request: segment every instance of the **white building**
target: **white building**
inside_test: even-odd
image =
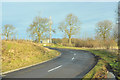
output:
[[[43,39],[45,40],[41,40],[40,43],[50,43],[50,39]]]

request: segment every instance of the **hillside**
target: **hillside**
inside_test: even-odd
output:
[[[60,53],[56,51],[45,48],[40,45],[41,44],[31,42],[29,41],[17,40],[19,41],[7,41],[3,40],[2,43],[2,72],[4,72],[15,69],[27,66],[38,63],[51,59],[59,55],[60,55]]]

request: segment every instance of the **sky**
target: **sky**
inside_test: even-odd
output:
[[[16,34],[18,35],[19,39],[29,39],[28,35],[29,35],[26,31],[26,30],[32,22],[35,17],[38,16],[45,17],[49,18],[50,15],[52,18],[53,23],[52,28],[57,30],[56,33],[52,33],[52,38],[63,38],[63,36],[64,34],[57,28],[60,22],[64,20],[68,14],[72,13],[73,14],[78,17],[81,23],[80,28],[79,34],[75,35],[77,36],[72,36],[75,37],[80,38],[89,37],[93,37],[95,36],[95,32],[96,24],[97,22],[105,20],[109,20],[113,22],[115,25],[116,21],[116,17],[117,17],[115,12],[117,9],[117,2],[3,2],[2,5],[2,26],[4,26],[6,24],[12,24],[15,28],[16,26]]]
[[[2,0],[2,2],[118,2],[120,0]]]

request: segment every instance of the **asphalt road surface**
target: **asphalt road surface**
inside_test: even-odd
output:
[[[51,48],[57,50],[60,52],[61,52],[61,56],[57,58],[41,64],[31,67],[21,70],[13,72],[6,74],[5,74],[4,78],[83,78],[83,76],[93,68],[96,62],[95,58],[94,57],[90,52],[79,50],[63,49]]]

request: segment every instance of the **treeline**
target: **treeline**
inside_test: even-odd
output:
[[[69,43],[69,39],[67,38],[61,38],[63,39],[57,38],[53,38],[52,40],[54,44],[59,45],[73,47],[81,47],[94,48],[106,48],[104,49],[108,48],[106,49],[112,48],[116,48],[117,44],[117,42],[115,40],[111,39],[110,39],[106,41],[105,42],[97,39],[88,38],[86,39],[82,39],[72,38],[71,41],[71,46]]]
[[[96,26],[95,29],[95,36],[94,38],[96,39],[91,38],[83,39],[85,40],[81,39],[76,39],[72,37],[78,34],[81,35],[80,33],[81,31],[81,23],[78,17],[72,14],[68,14],[63,21],[62,21],[58,24],[57,29],[65,35],[62,36],[66,36],[66,38],[60,39],[52,39],[52,42],[56,44],[60,44],[66,46],[84,47],[104,47],[109,48],[113,46],[118,46],[114,43],[117,43],[119,39],[118,38],[118,28],[117,24],[113,24],[113,22],[109,20],[105,20],[97,22],[95,26]],[[32,41],[40,43],[41,39],[50,38],[50,34],[48,33],[54,32],[55,34],[56,30],[52,28],[51,30],[50,26],[53,24],[51,18],[46,18],[38,16],[36,16],[33,20],[33,21],[29,26],[26,31],[31,39],[32,39]],[[2,36],[5,37],[6,40],[10,40],[10,39],[14,40],[18,39],[18,35],[16,39],[16,35],[15,35],[17,31],[16,31],[14,26],[9,24],[7,24],[3,26],[2,31]],[[88,29],[87,27],[86,29]]]

